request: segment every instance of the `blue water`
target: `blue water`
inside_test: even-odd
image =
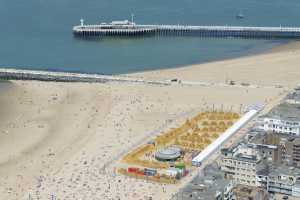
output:
[[[209,39],[188,37],[182,38],[158,38],[122,39],[103,39],[90,41],[80,40],[73,37],[71,29],[73,25],[79,24],[79,19],[83,18],[89,23],[109,22],[115,20],[130,18],[130,14],[134,12],[136,23],[145,24],[162,24],[219,25],[275,26],[300,26],[300,0],[150,0],[146,1],[138,0],[33,0],[26,1],[21,0],[0,0],[0,66],[34,69],[68,71],[110,74],[126,73],[130,72],[180,66],[189,64],[198,63],[250,54],[267,50],[276,45],[286,41],[247,40],[237,39]],[[241,10],[246,19],[238,20],[234,17]]]

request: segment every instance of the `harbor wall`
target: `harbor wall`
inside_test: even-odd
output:
[[[140,83],[158,85],[169,85],[172,83],[165,81],[150,81],[137,78],[132,78],[123,76],[119,76],[94,74],[59,72],[42,71],[32,70],[10,69],[4,68],[0,68],[0,80],[31,80],[44,81],[67,82],[88,82],[92,83],[96,82],[100,83],[111,82],[121,82]]]
[[[58,74],[44,73],[39,73],[36,71],[28,71],[24,70],[20,71],[15,70],[11,71],[12,70],[7,70],[5,71],[1,70],[0,73],[0,79],[5,80],[30,80],[47,81],[66,82],[103,82],[101,83],[107,82],[107,80],[103,78],[97,77],[98,78],[90,77],[69,75],[62,73]]]

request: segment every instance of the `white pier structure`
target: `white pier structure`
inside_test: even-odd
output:
[[[261,108],[252,108],[228,129],[218,138],[213,142],[209,145],[201,152],[195,157],[193,158],[192,163],[193,166],[199,166],[215,152],[230,138],[246,124],[258,113]]]
[[[75,36],[82,37],[98,37],[109,36],[113,37],[124,36],[145,36],[149,35],[166,36],[187,36],[210,37],[230,37],[253,38],[257,38],[270,39],[275,38],[296,39],[300,39],[300,27],[264,27],[230,26],[201,26],[179,25],[144,25],[136,24],[132,21],[124,20],[126,21],[114,21],[110,23],[102,23],[98,25],[87,25],[83,24],[83,20],[81,20],[81,24],[73,27],[73,32]]]

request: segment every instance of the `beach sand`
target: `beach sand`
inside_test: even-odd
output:
[[[152,80],[166,80],[177,79],[185,81],[198,81],[222,84],[232,80],[239,84],[243,83],[262,86],[283,86],[292,87],[300,83],[299,79],[300,75],[299,65],[300,59],[300,42],[296,41],[276,47],[271,51],[259,55],[255,55],[221,61],[199,64],[178,68],[136,73],[132,74],[132,76],[137,76]]]
[[[28,199],[29,195],[34,199],[50,199],[52,194],[59,199],[97,199],[101,200],[112,199],[130,200],[143,199],[169,199],[182,185],[165,185],[124,177],[114,173],[114,165],[122,155],[154,135],[171,127],[175,127],[177,123],[200,111],[214,108],[238,111],[243,107],[259,102],[272,105],[292,87],[299,83],[300,72],[298,68],[300,59],[300,53],[297,49],[287,50],[248,57],[181,68],[133,74],[127,75],[162,80],[177,78],[188,81],[201,81],[213,83],[207,86],[195,85],[187,85],[176,83],[166,86],[132,83],[64,83],[29,81],[12,81],[9,90],[3,91],[0,97],[1,114],[0,127],[0,199],[12,200]],[[233,86],[219,83],[224,83],[227,76],[238,84]],[[251,83],[249,87],[239,85],[243,82]]]

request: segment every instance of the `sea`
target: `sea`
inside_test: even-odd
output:
[[[270,40],[236,39],[228,38],[224,39],[191,37],[164,37],[126,38],[101,38],[93,40],[84,40],[73,37],[72,27],[79,24],[82,17],[87,24],[94,24],[116,20],[130,19],[133,13],[136,24],[177,24],[200,25],[231,25],[254,26],[300,26],[300,0],[146,0],[32,0],[0,0],[0,66],[10,68],[91,73],[108,74],[117,74],[176,67],[242,56],[264,52],[275,46],[289,41],[283,40]],[[244,14],[244,19],[236,19],[238,13]]]

